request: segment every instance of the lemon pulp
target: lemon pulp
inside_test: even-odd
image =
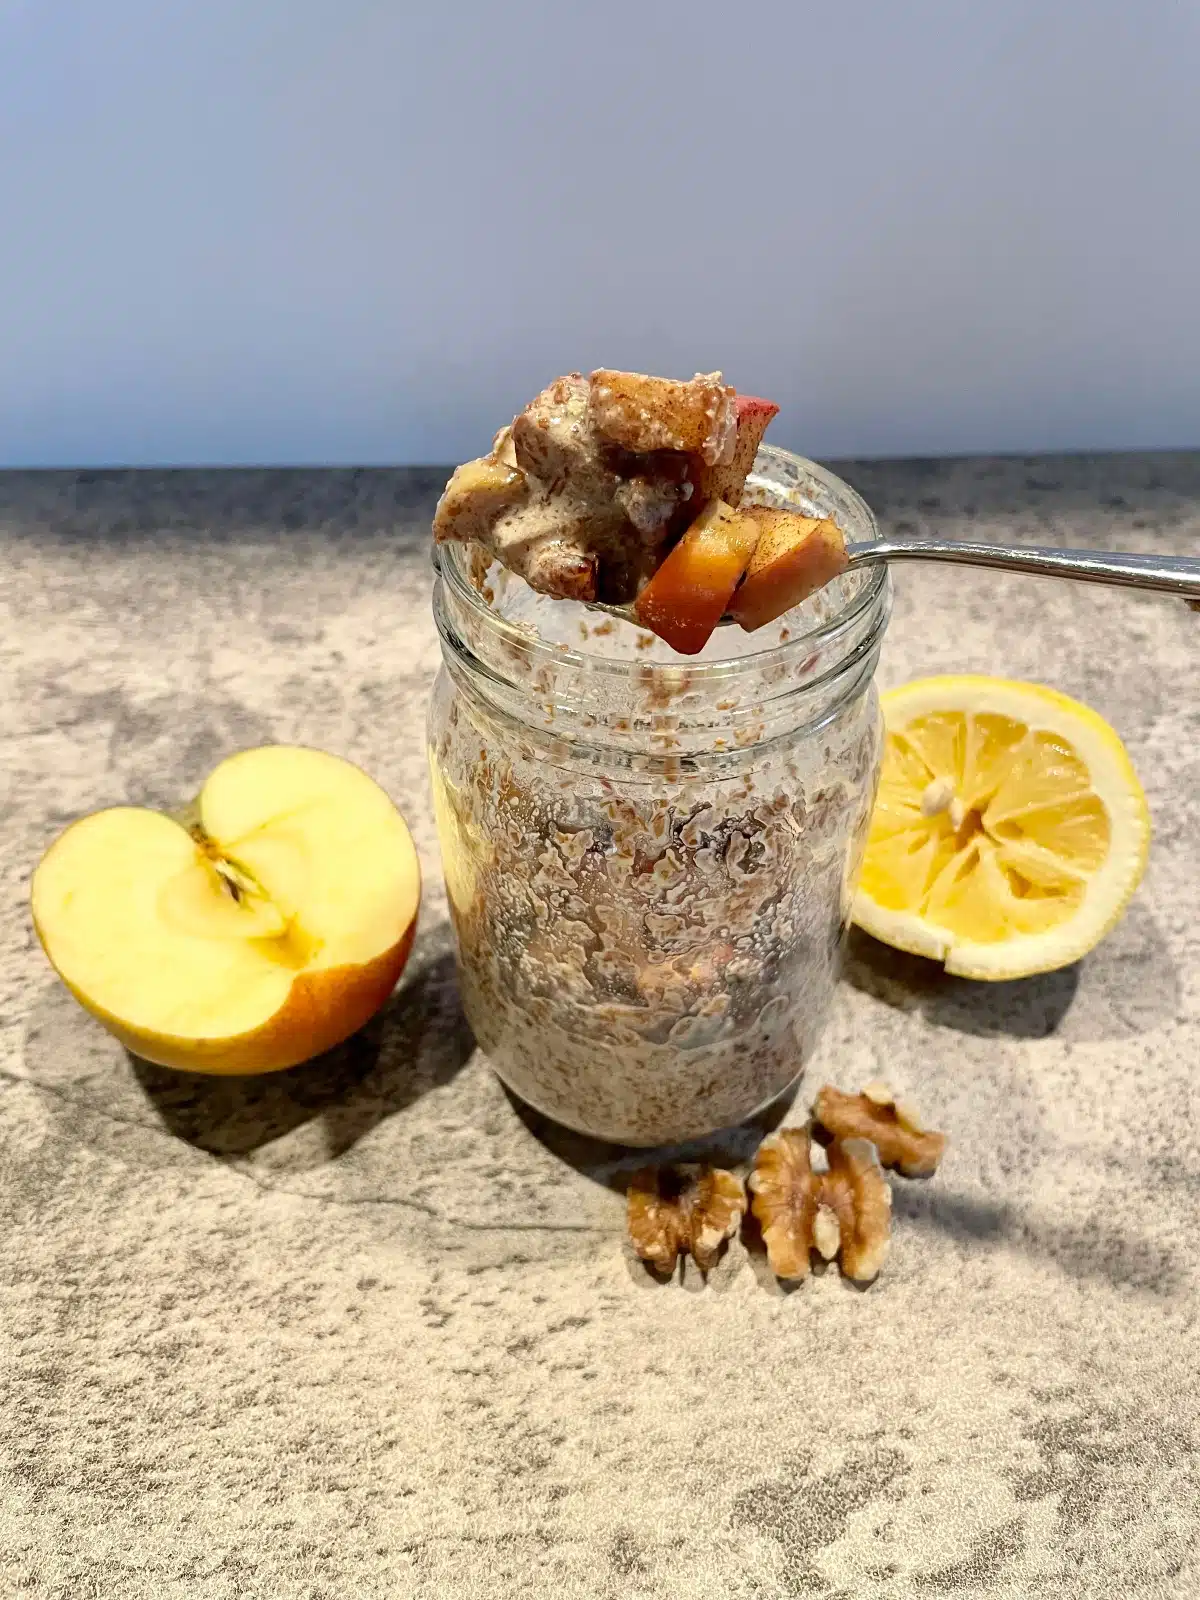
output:
[[[883,696],[887,738],[882,775],[856,898],[855,919],[866,931],[900,948],[945,961],[948,969],[973,978],[1010,978],[1069,964],[1091,948],[1118,919],[1143,872],[1150,834],[1144,794],[1117,734],[1090,708],[1041,686],[990,678],[964,676],[919,680]]]

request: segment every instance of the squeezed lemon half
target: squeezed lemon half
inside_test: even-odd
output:
[[[1144,873],[1151,825],[1142,787],[1117,733],[1091,708],[1040,685],[982,676],[947,676],[916,680],[881,697],[888,736],[881,781],[855,902],[854,921],[890,946],[943,962],[950,973],[986,981],[1010,979],[1067,966],[1094,947],[1119,919]]]

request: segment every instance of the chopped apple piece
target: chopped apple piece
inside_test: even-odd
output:
[[[725,612],[737,586],[752,559],[759,536],[759,524],[745,511],[737,511],[721,501],[713,501],[701,512],[638,596],[633,609],[638,621],[682,654],[698,654]]]
[[[778,405],[765,399],[738,394],[736,398],[737,433],[732,459],[709,466],[701,458],[694,462],[692,475],[697,501],[719,499],[734,507],[740,504],[746,479],[752,468],[767,428],[779,411]]]
[[[746,507],[741,514],[753,521],[760,535],[744,579],[728,608],[743,629],[750,632],[775,620],[840,575],[848,566],[844,535],[832,519],[817,519],[771,507]]]
[[[201,790],[193,828],[152,810],[124,806],[95,813],[70,826],[52,845],[33,874],[33,921],[49,959],[74,997],[133,1052],[162,1066],[221,1074],[264,1073],[295,1065],[338,1044],[366,1023],[387,1000],[405,965],[413,941],[420,895],[419,866],[408,828],[385,793],[362,771],[338,757],[307,749],[275,745],[235,755],[216,768]]]
[[[529,492],[524,473],[500,460],[501,439],[498,434],[493,456],[471,460],[456,468],[439,501],[434,516],[433,526],[435,538],[441,542],[452,540],[484,540],[498,518],[524,502]]]
[[[612,442],[638,454],[667,449],[697,455],[709,466],[732,458],[737,432],[736,398],[734,389],[721,383],[721,373],[698,374],[688,382],[600,368],[589,376],[588,416],[592,427]]]

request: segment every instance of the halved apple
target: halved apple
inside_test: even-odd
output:
[[[693,458],[691,473],[696,501],[719,499],[736,508],[740,503],[746,479],[752,468],[767,428],[779,411],[778,405],[765,399],[739,394],[736,398],[736,437],[731,460],[709,465],[700,457]]]
[[[638,621],[682,654],[696,654],[701,650],[724,613],[754,553],[760,530],[747,511],[738,511],[718,499],[705,507],[639,594],[633,606]]]
[[[95,813],[70,826],[49,849],[32,876],[34,925],[49,959],[75,998],[133,1052],[163,1066],[220,1074],[266,1073],[296,1065],[342,1042],[374,1016],[394,989],[412,946],[420,898],[420,868],[407,826],[384,791],[360,769],[338,757],[307,748],[271,746],[236,754],[213,770],[186,822],[148,809],[121,806]]]
[[[833,519],[817,519],[774,507],[745,507],[742,514],[753,521],[758,531],[757,543],[743,581],[728,609],[744,630],[752,631],[774,621],[846,570],[847,556],[844,536]]]

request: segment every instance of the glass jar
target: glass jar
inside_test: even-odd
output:
[[[854,569],[781,620],[753,634],[721,626],[700,656],[685,659],[631,624],[568,602],[546,600],[466,546],[439,546],[433,608],[444,652],[429,715],[429,749],[436,812],[466,1017],[502,1081],[538,1111],[585,1134],[630,1146],[669,1144],[746,1120],[797,1081],[820,1033],[834,987],[880,764],[883,729],[872,680],[891,601],[886,564]],[[850,541],[878,537],[871,511],[853,490],[815,463],[765,446],[747,488],[747,498],[835,517]]]

